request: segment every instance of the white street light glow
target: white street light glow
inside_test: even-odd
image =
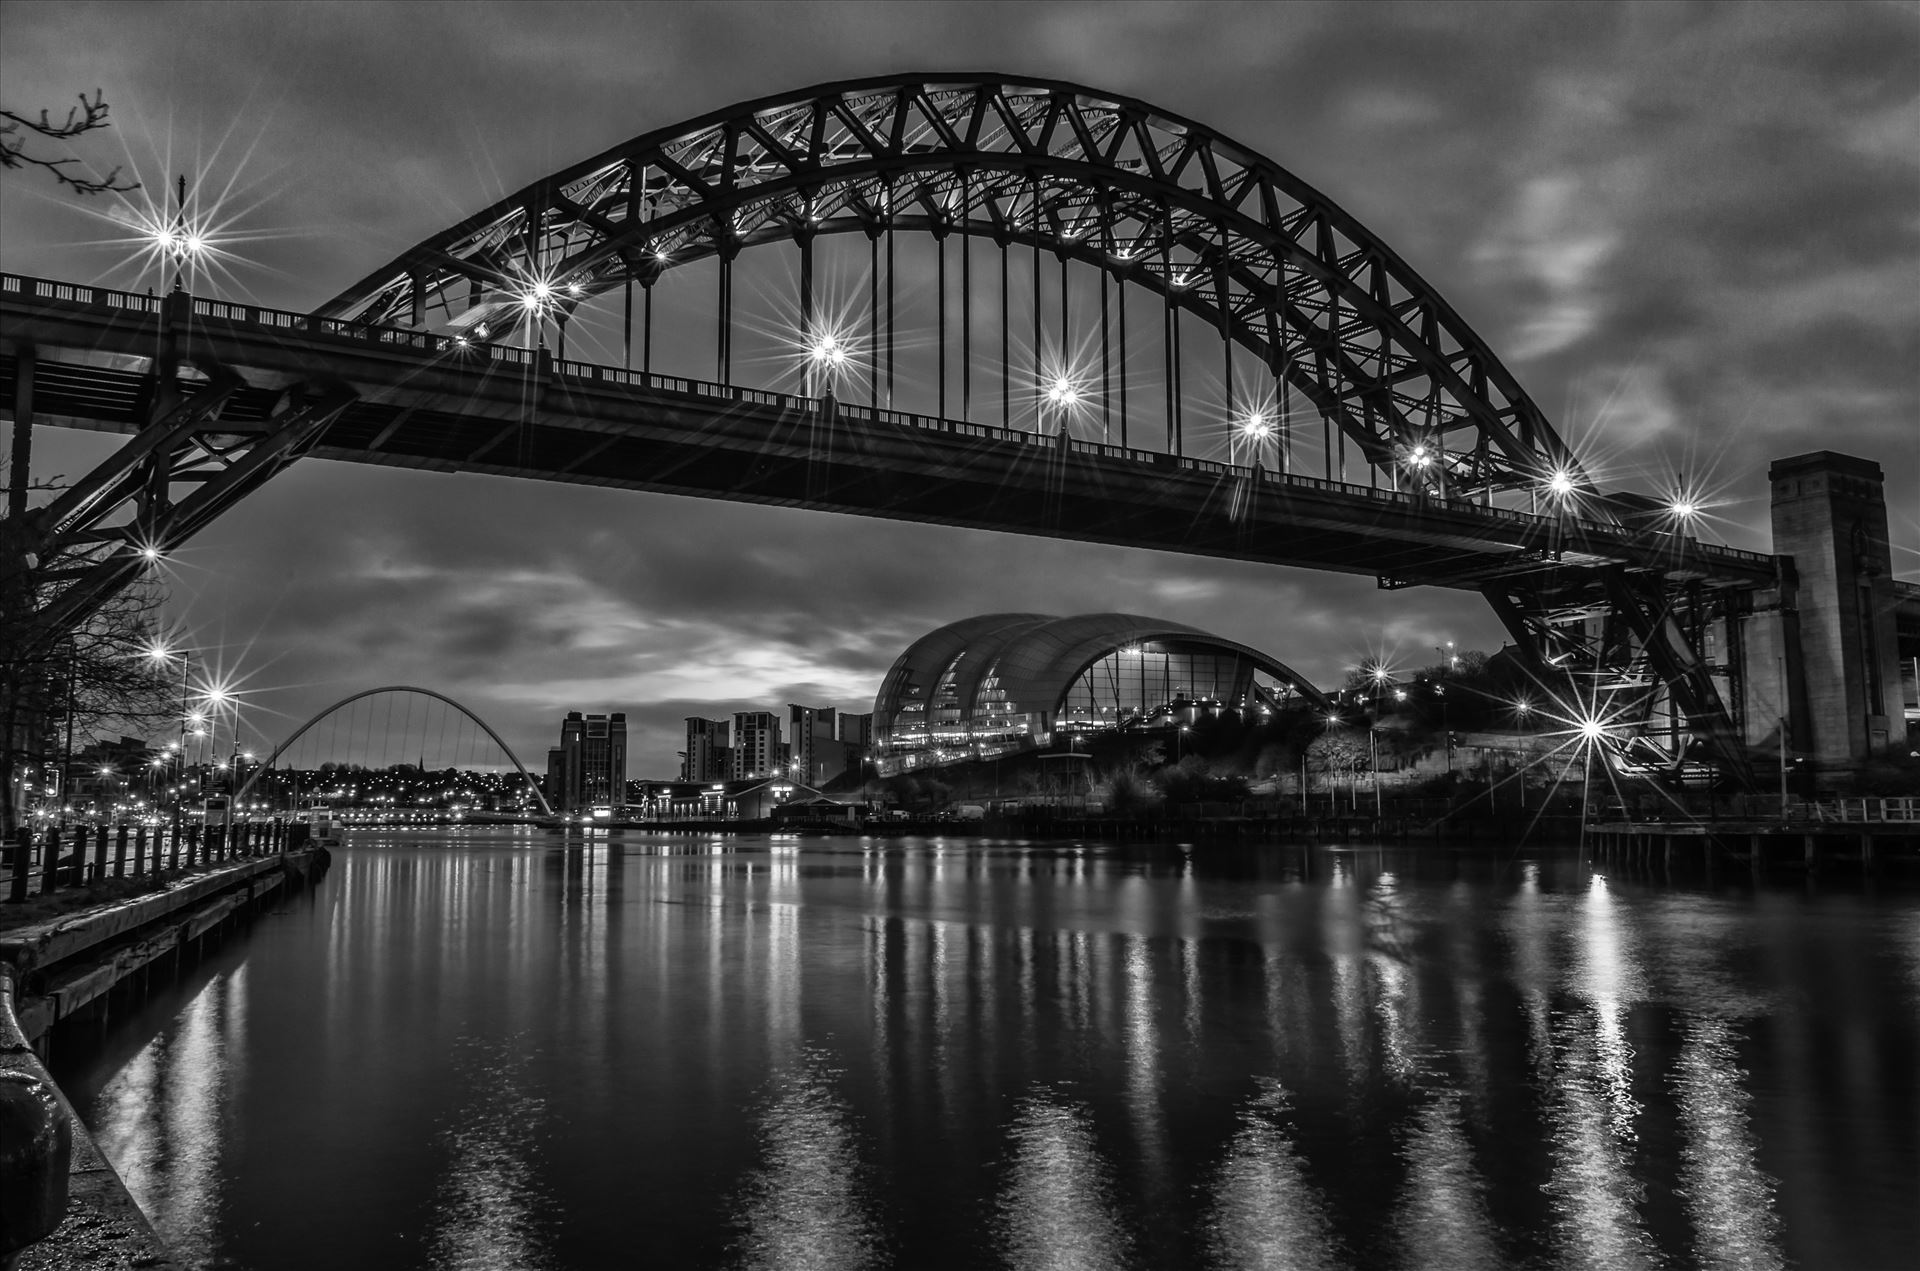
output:
[[[822,334],[816,338],[810,347],[809,354],[812,360],[836,366],[844,365],[848,358],[847,348],[832,334]]]
[[[1080,393],[1070,380],[1060,375],[1054,379],[1048,389],[1047,395],[1049,400],[1060,405],[1071,406],[1077,404],[1080,399]]]
[[[1575,483],[1570,473],[1563,469],[1558,469],[1551,476],[1548,484],[1552,493],[1562,496],[1572,493],[1575,488]]]

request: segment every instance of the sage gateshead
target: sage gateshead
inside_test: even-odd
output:
[[[1177,622],[1125,614],[1096,614],[1071,617],[1018,613],[976,616],[953,623],[921,636],[900,655],[884,678],[874,706],[874,759],[880,776],[1050,747],[1087,734],[1178,726],[1204,715],[1233,711],[1273,711],[1296,694],[1325,709],[1326,698],[1282,663],[1254,649]]]

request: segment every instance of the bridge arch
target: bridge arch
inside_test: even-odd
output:
[[[434,690],[417,686],[391,685],[367,689],[348,695],[319,712],[300,726],[294,733],[276,747],[263,764],[256,768],[235,794],[234,800],[237,805],[262,775],[271,770],[278,758],[314,726],[343,707],[361,699],[388,692],[407,692],[420,694],[437,700],[459,711],[485,732],[506,755],[534,793],[547,816],[555,815],[539,784],[500,735],[475,713],[451,697]]]
[[[1200,124],[1141,101],[1058,81],[954,73],[851,80],[758,99],[651,132],[534,183],[410,249],[321,307],[320,314],[377,324],[424,323],[430,311],[480,338],[495,338],[529,310],[565,317],[616,288],[652,287],[665,271],[772,241],[809,245],[821,235],[909,230],[983,237],[1085,262],[1209,323],[1303,397],[1395,486],[1455,497],[1591,488],[1577,458],[1491,349],[1411,267],[1352,216],[1280,165]]]

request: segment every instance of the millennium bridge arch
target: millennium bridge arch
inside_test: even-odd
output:
[[[448,695],[424,687],[404,685],[387,685],[359,691],[338,700],[311,717],[275,748],[265,761],[252,772],[233,797],[237,806],[263,774],[270,772],[280,756],[317,724],[355,702],[384,693],[414,693],[434,699],[458,711],[486,733],[508,758],[533,792],[548,817],[555,815],[539,784],[502,737],[474,712]]]
[[[1664,740],[1674,770],[1697,758],[1751,781],[1747,744],[1773,720],[1747,700],[1738,628],[1783,573],[1773,557],[1700,543],[1654,499],[1601,489],[1483,339],[1393,250],[1315,188],[1244,145],[1152,104],[1072,84],[982,73],[860,79],[767,97],[650,132],[527,187],[406,251],[310,314],[187,296],[159,298],[39,279],[0,278],[0,379],[11,377],[15,413],[136,438],[33,517],[17,542],[45,579],[34,621],[49,645],[108,595],[291,463],[306,456],[734,499],[1366,574],[1387,588],[1431,584],[1479,591],[1542,677],[1575,685],[1618,727]],[[865,366],[869,401],[782,392],[732,382],[733,261],[796,248],[802,347]],[[938,414],[883,410],[879,386],[894,375],[894,241],[903,234],[938,250]],[[648,362],[656,284],[673,270],[717,261],[717,383],[655,374]],[[1128,437],[1127,294],[1144,292],[1158,307],[1165,442]],[[814,245],[832,236],[868,243],[866,336],[838,344],[814,294]],[[966,376],[995,353],[972,344],[971,245],[998,248],[1000,426],[969,410]],[[1032,253],[1031,344],[1018,371],[1032,427],[1011,419],[1007,260]],[[567,360],[567,326],[618,315],[624,366]],[[1214,352],[1181,348],[1187,326],[1218,336],[1218,393],[1191,410],[1183,377]],[[949,255],[959,254],[961,409],[948,409]],[[1293,423],[1295,397],[1321,422],[1318,475],[1295,459],[1316,440]],[[1069,264],[1099,277],[1098,303],[1070,312]],[[1058,312],[1040,310],[1043,256],[1059,258]],[[1119,445],[1110,444],[1110,339],[1118,334]],[[634,291],[641,292],[641,366],[634,368]],[[1086,364],[1094,316],[1100,371]]]

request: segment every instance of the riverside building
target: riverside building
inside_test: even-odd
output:
[[[768,776],[786,767],[787,747],[783,744],[779,719],[773,712],[735,712],[732,721],[732,777],[736,780]]]
[[[1098,614],[1064,618],[1037,614],[994,614],[966,619],[927,633],[901,654],[882,682],[872,717],[874,759],[881,775],[1050,747],[1070,737],[1108,731],[1176,726],[1204,712],[1274,709],[1296,692],[1324,709],[1330,705],[1318,691],[1281,662],[1257,650],[1177,622],[1124,614]]]
[[[560,744],[548,751],[547,792],[556,812],[581,811],[603,806],[617,812],[625,805],[627,750],[625,713],[586,714],[576,711],[567,713],[562,724]]]

